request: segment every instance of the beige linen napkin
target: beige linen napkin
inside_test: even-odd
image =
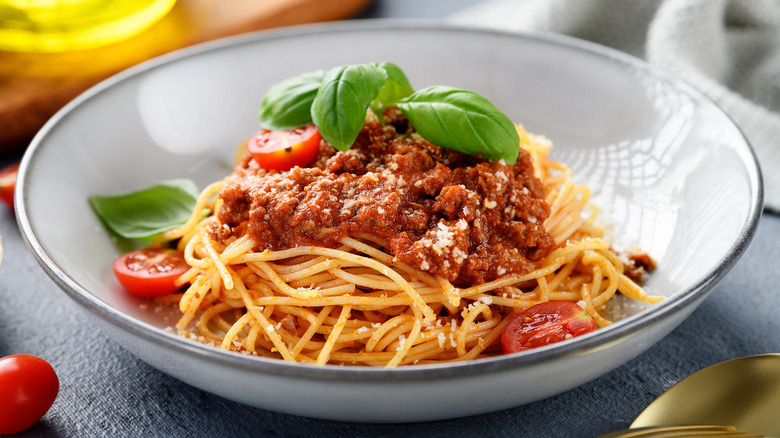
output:
[[[641,58],[678,76],[710,97],[734,119],[751,143],[758,157],[765,184],[765,206],[769,210],[780,214],[780,1],[776,0],[489,0],[452,15],[450,20],[458,23],[487,26],[509,30],[542,30],[570,35],[615,48]]]

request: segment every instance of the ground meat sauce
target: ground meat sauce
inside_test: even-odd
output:
[[[309,168],[297,167],[285,172],[265,171],[248,155],[238,164],[220,195],[224,205],[215,213],[222,226],[211,231],[215,239],[223,239],[246,232],[258,242],[259,250],[277,250],[304,245],[336,246],[342,237],[366,233],[379,237],[387,243],[387,249],[397,260],[431,273],[439,274],[461,287],[482,283],[510,273],[526,273],[533,269],[532,261],[542,258],[556,245],[542,225],[550,213],[543,186],[533,174],[533,164],[529,154],[522,150],[518,162],[512,165],[482,159],[435,146],[416,135],[399,111],[385,111],[385,126],[369,116],[353,147],[345,152],[337,151],[323,139],[319,154]]]
[[[656,262],[646,253],[638,253],[636,254],[626,254],[624,255],[627,262],[624,266],[624,274],[637,283],[642,283],[646,273],[652,272],[656,267]]]

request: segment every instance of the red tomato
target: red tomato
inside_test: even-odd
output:
[[[594,320],[577,304],[567,301],[547,301],[533,306],[513,316],[503,331],[501,340],[503,351],[508,354],[555,343],[596,330],[597,326]]]
[[[17,163],[8,166],[0,170],[0,199],[8,205],[13,208],[14,204],[14,190],[18,172],[19,164]]]
[[[40,420],[52,405],[58,393],[59,387],[59,381],[54,370],[48,362],[35,356],[21,354],[8,356],[0,359],[0,435],[18,433],[30,427]]]
[[[286,171],[296,166],[302,167],[308,165],[318,153],[321,136],[315,125],[310,124],[303,127],[290,130],[278,130],[274,131],[262,129],[248,140],[247,148],[259,165],[265,169],[272,170]]]
[[[186,263],[182,252],[163,248],[146,248],[129,252],[117,258],[113,264],[114,273],[123,287],[133,294],[145,297],[153,297],[171,294],[179,289],[174,283],[176,279],[190,268]]]

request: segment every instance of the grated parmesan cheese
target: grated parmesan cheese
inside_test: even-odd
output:
[[[396,351],[400,351],[403,350],[404,346],[405,346],[406,340],[405,336],[402,333],[399,337],[399,344],[397,348],[396,347]]]
[[[444,250],[454,245],[454,234],[449,228],[449,227],[442,222],[439,222],[437,227],[436,234],[437,239],[432,248],[439,255],[443,254]]]

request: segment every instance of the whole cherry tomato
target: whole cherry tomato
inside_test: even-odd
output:
[[[285,171],[297,166],[303,167],[311,163],[318,153],[321,135],[315,125],[311,124],[302,127],[289,130],[270,130],[262,129],[248,140],[247,148],[259,165],[268,170],[274,170]]]
[[[513,353],[558,342],[588,333],[597,329],[596,323],[580,306],[573,302],[552,300],[535,305],[514,315],[504,329],[501,340],[503,351],[507,353]]]
[[[182,252],[163,248],[145,248],[131,251],[117,258],[113,264],[114,273],[122,286],[133,294],[145,297],[155,297],[170,294],[180,289],[174,283],[177,278],[189,269]]]
[[[0,200],[1,200],[12,208],[14,205],[14,191],[18,172],[19,164],[15,163],[0,170]]]
[[[0,358],[0,434],[12,434],[20,432],[30,427],[40,420],[52,405],[57,396],[59,388],[59,381],[54,370],[48,362],[36,356],[20,354]]]

